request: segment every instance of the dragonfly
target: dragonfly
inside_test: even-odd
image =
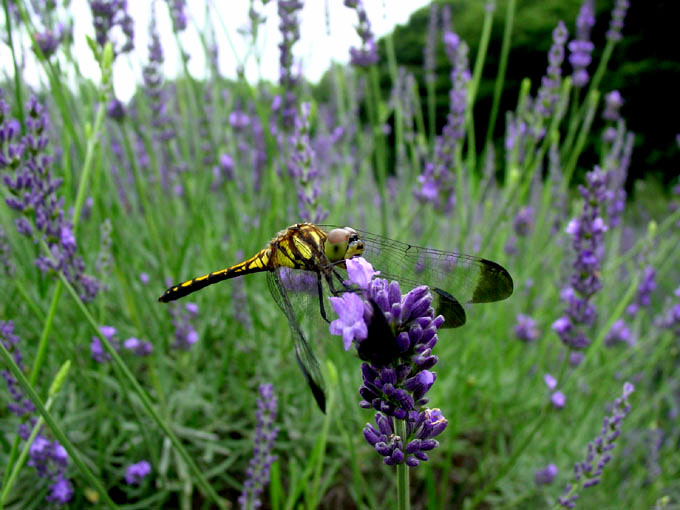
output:
[[[325,397],[324,382],[318,362],[301,327],[299,316],[316,314],[316,306],[323,320],[330,322],[324,303],[324,297],[354,291],[346,282],[345,260],[361,256],[370,262],[383,278],[398,281],[403,290],[427,284],[433,295],[433,303],[436,313],[444,316],[444,327],[459,327],[467,322],[463,303],[481,303],[499,301],[507,298],[513,293],[513,281],[508,271],[498,264],[489,260],[468,255],[417,246],[349,227],[297,223],[279,232],[265,247],[249,258],[232,266],[184,281],[168,288],[158,299],[165,304],[221,281],[253,273],[266,272],[268,287],[273,298],[286,317],[290,328],[297,361],[321,411],[325,413]]]

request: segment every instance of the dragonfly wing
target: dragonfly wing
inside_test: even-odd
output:
[[[434,289],[438,288],[455,297],[459,303],[480,303],[504,300],[513,293],[513,281],[508,272],[497,263],[484,259],[468,255],[415,246],[366,232],[358,231],[365,242],[364,257],[372,263],[376,269],[382,271],[382,276],[410,283],[424,284]]]
[[[297,293],[293,297],[298,298],[297,292],[304,293],[304,289],[298,289],[294,287],[302,283],[293,281],[287,274],[292,274],[294,278],[298,276],[306,277],[311,276],[314,281],[301,282],[305,285],[310,284],[310,292],[316,292],[317,285],[316,281],[317,277],[315,273],[300,271],[289,271],[281,273],[288,268],[280,268],[280,270],[267,272],[267,282],[271,293],[274,299],[286,316],[291,332],[297,361],[305,377],[319,408],[325,413],[325,400],[324,382],[317,359],[313,353],[309,344],[306,339],[299,323],[295,308],[291,302],[291,298],[287,289]],[[309,300],[303,300],[312,304],[311,295]],[[317,302],[316,307],[316,314],[319,314]]]

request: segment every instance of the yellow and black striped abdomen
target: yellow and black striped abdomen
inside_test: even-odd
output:
[[[271,252],[270,248],[265,248],[250,258],[240,263],[224,269],[191,279],[168,288],[158,299],[161,302],[168,302],[173,301],[218,282],[243,275],[269,270],[269,261]]]

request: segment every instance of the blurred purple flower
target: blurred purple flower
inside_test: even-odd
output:
[[[619,111],[624,102],[623,98],[618,90],[615,90],[605,95],[605,110],[603,113],[603,119],[611,121],[618,121],[621,117]]]
[[[558,473],[558,467],[554,464],[550,463],[549,465],[542,469],[537,470],[534,474],[534,480],[537,485],[548,485],[552,483],[556,477]]]
[[[565,315],[553,322],[553,328],[565,345],[573,349],[585,349],[592,341],[586,336],[585,328],[594,324],[598,314],[590,298],[603,287],[600,277],[602,260],[604,252],[604,234],[607,228],[602,217],[601,207],[608,197],[605,173],[597,167],[586,175],[587,186],[579,186],[579,191],[584,200],[583,209],[581,215],[571,220],[566,230],[572,237],[572,245],[577,257],[573,265],[574,271],[571,278],[570,286],[562,291],[561,296],[567,305]]]
[[[590,33],[595,21],[594,5],[593,0],[584,0],[582,5],[576,22],[577,32],[576,39],[572,40],[568,45],[570,53],[569,57],[569,61],[573,69],[572,79],[575,87],[580,88],[584,87],[587,83],[589,79],[587,68],[592,60],[592,53],[594,46],[590,39]]]
[[[558,390],[553,393],[551,397],[551,401],[553,405],[556,409],[562,409],[565,405],[566,401],[566,397],[563,392],[562,392]]]
[[[145,460],[143,460],[136,463],[131,464],[126,468],[125,475],[125,480],[128,485],[138,485],[142,483],[143,479],[151,473],[151,466],[149,462]]]
[[[257,400],[256,425],[254,440],[254,452],[246,472],[246,480],[244,484],[244,489],[238,501],[242,509],[251,508],[261,508],[260,498],[265,487],[269,481],[270,468],[277,458],[273,453],[274,445],[278,432],[278,428],[275,424],[277,411],[277,398],[271,384],[262,384],[259,388],[260,396]]]
[[[139,276],[141,283],[145,285],[148,284],[149,280],[150,280],[149,276],[146,272],[142,272]]]
[[[651,303],[651,294],[656,288],[656,270],[651,266],[646,266],[643,271],[642,278],[635,300],[626,309],[627,314],[632,317],[635,316],[641,307],[648,308]]]
[[[300,218],[313,223],[321,223],[329,214],[323,209],[319,199],[321,194],[319,172],[319,167],[315,160],[315,155],[310,142],[310,123],[309,119],[310,111],[310,103],[302,103],[301,108],[301,114],[295,117],[295,128],[289,139],[290,157],[288,164],[289,175],[294,178],[297,186],[298,210]]]
[[[515,232],[518,236],[525,237],[529,235],[533,229],[534,223],[534,209],[530,206],[521,208],[514,219],[513,227]]]
[[[189,350],[199,339],[198,333],[191,323],[191,320],[197,317],[198,313],[198,306],[194,303],[189,302],[183,307],[178,303],[174,303],[168,308],[172,318],[172,322],[175,329],[175,341],[172,348],[183,350]]]
[[[515,334],[519,340],[529,343],[535,341],[540,335],[535,320],[531,317],[520,313],[517,317],[517,323],[514,328]]]
[[[614,42],[619,41],[622,37],[621,31],[624,25],[624,21],[629,5],[630,5],[629,0],[616,0],[616,2],[612,14],[609,29],[606,34],[607,39]]]
[[[635,345],[635,339],[632,335],[630,329],[623,319],[618,319],[613,325],[605,337],[605,346],[611,347],[621,343],[624,343],[631,347]]]
[[[552,31],[553,43],[549,52],[548,57],[549,64],[546,73],[541,80],[541,85],[537,94],[535,105],[536,110],[539,116],[545,118],[550,117],[554,112],[559,99],[559,92],[562,80],[562,66],[564,59],[566,41],[568,37],[568,31],[563,21],[559,21],[557,27]]]
[[[299,0],[278,0],[278,12],[280,20],[279,29],[282,36],[282,41],[279,45],[280,54],[279,59],[280,68],[279,77],[279,82],[283,89],[283,96],[280,107],[282,125],[287,129],[294,127],[297,110],[297,98],[296,89],[300,79],[300,72],[293,56],[292,49],[294,45],[300,38],[300,24],[298,15],[303,6],[303,2]],[[277,111],[278,108],[271,108]]]
[[[14,264],[11,259],[11,248],[4,230],[0,225],[0,267],[5,275],[6,277],[10,277],[14,274],[15,270]]]
[[[130,52],[134,47],[134,21],[127,11],[127,0],[88,0],[92,14],[95,31],[95,38],[100,47],[104,47],[107,42],[112,42],[115,54]],[[110,40],[111,35],[115,27],[119,27],[125,37],[125,42],[121,45],[119,41]]]
[[[544,381],[546,385],[550,390],[554,390],[555,389],[557,385],[557,381],[554,376],[550,374],[546,374],[544,377]]]
[[[91,339],[90,350],[92,358],[99,363],[104,363],[109,361],[113,358],[105,350],[98,336],[92,336]],[[120,350],[120,344],[118,339],[116,338],[117,332],[116,328],[109,326],[101,326],[100,329],[101,334],[109,341],[116,350]]]
[[[114,98],[107,104],[107,116],[112,119],[118,121],[122,121],[125,117],[125,107],[122,102],[115,98]]]
[[[165,0],[167,1],[171,16],[173,25],[173,30],[176,32],[181,32],[187,28],[187,16],[185,11],[187,7],[186,0]]]
[[[62,40],[63,32],[63,28],[60,24],[54,31],[48,28],[35,34],[36,42],[44,56],[47,59],[54,54]]]
[[[672,330],[676,337],[680,338],[680,286],[674,292],[675,297],[677,298],[676,302],[669,306],[669,307],[655,322],[656,325],[664,329]]]
[[[612,457],[610,453],[614,447],[617,439],[620,435],[623,421],[630,411],[631,407],[627,398],[634,392],[634,386],[627,381],[623,387],[623,392],[621,397],[615,400],[611,416],[605,416],[600,435],[588,444],[585,460],[574,465],[574,483],[566,486],[563,496],[558,499],[559,504],[566,508],[574,508],[579,489],[588,488],[598,484],[603,470]]]
[[[71,498],[73,494],[73,488],[71,484],[64,476],[68,466],[68,455],[64,447],[57,441],[50,441],[43,433],[38,433],[30,447],[28,465],[35,468],[37,475],[50,481],[50,489],[46,500],[60,504],[66,504]],[[8,406],[9,411],[23,419],[23,423],[19,427],[18,435],[25,440],[29,438],[31,430],[37,423],[37,419],[34,415],[35,407],[32,401],[26,397],[18,382],[8,370],[1,370],[0,374],[5,381],[12,401]],[[18,367],[25,372],[25,368],[19,346],[20,338],[14,331],[14,323],[10,321],[0,321],[0,341],[11,354]]]
[[[377,48],[374,36],[372,32],[371,25],[364,7],[362,0],[344,0],[344,5],[355,10],[357,12],[359,23],[355,28],[361,40],[361,48],[350,47],[350,60],[351,64],[357,67],[369,67],[377,63],[379,59]]]
[[[136,355],[141,356],[147,356],[151,354],[153,350],[153,345],[148,341],[143,341],[133,337],[126,339],[123,343],[123,347],[129,351],[133,351]]]
[[[438,30],[438,15],[439,9],[437,4],[433,2],[430,5],[428,27],[426,38],[426,42],[424,50],[424,60],[425,80],[429,83],[435,83],[436,79],[436,46]]]
[[[3,94],[0,89],[0,169],[4,172],[1,179],[8,191],[5,201],[8,207],[24,215],[16,220],[17,232],[36,241],[45,240],[50,255],[39,255],[35,262],[41,271],[52,274],[61,272],[76,289],[84,301],[92,301],[101,287],[98,281],[84,273],[85,265],[81,257],[75,253],[77,246],[72,224],[66,217],[63,207],[63,198],[58,197],[57,191],[62,185],[62,178],[54,178],[51,170],[52,156],[47,155],[49,118],[47,109],[32,96],[26,103],[26,135],[17,140],[20,134],[18,121],[8,118],[9,106],[2,98]]]
[[[451,75],[452,88],[449,93],[449,110],[446,123],[436,140],[434,154],[431,160],[426,162],[423,172],[418,178],[420,187],[416,189],[415,194],[420,201],[429,202],[436,208],[445,212],[450,212],[454,206],[455,196],[454,187],[455,153],[464,136],[465,113],[467,106],[467,84],[471,77],[468,65],[468,46],[452,30],[449,24],[445,21],[443,37],[445,49],[452,66]],[[444,19],[450,19],[448,5],[444,10]]]

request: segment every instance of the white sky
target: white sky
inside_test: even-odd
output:
[[[301,38],[294,47],[294,55],[301,61],[303,73],[310,81],[317,81],[332,62],[346,63],[349,59],[349,48],[360,44],[355,29],[357,22],[356,12],[344,6],[342,0],[307,0],[301,14]],[[220,51],[219,64],[222,75],[235,78],[237,64],[248,54],[248,42],[237,30],[248,24],[249,0],[189,0],[188,5],[189,26],[180,36],[184,50],[190,54],[189,69],[193,77],[202,78],[205,74],[205,58],[197,31],[205,28],[206,2],[210,9]],[[114,69],[114,86],[117,97],[125,101],[131,97],[137,84],[142,82],[141,67],[148,58],[148,30],[151,8],[151,0],[129,0],[128,9],[135,21],[135,50],[128,56],[118,57]],[[260,0],[255,0],[256,9],[268,19],[259,32],[258,45],[261,61],[259,69],[253,56],[245,63],[246,77],[250,82],[262,78],[274,81],[278,79],[279,65],[278,61],[280,36],[276,0],[272,0],[263,8]],[[376,37],[386,34],[397,24],[404,24],[412,12],[428,4],[428,0],[363,0]],[[99,81],[99,70],[86,43],[85,34],[94,37],[91,14],[87,0],[72,0],[69,12],[74,22],[74,35],[75,53],[82,74],[94,80]],[[171,23],[165,1],[157,1],[158,26],[165,57],[165,75],[172,77],[182,73],[177,44],[171,31]],[[45,82],[33,56],[28,54],[22,76],[33,87]],[[10,51],[5,44],[0,43],[0,68],[3,75],[13,76]],[[326,22],[328,9],[328,27]]]

